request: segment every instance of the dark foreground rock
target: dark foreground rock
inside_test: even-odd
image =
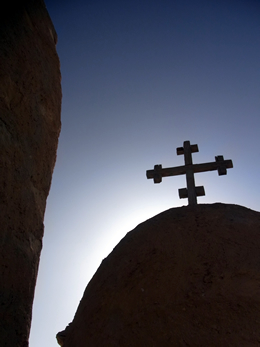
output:
[[[47,196],[49,192],[52,174],[56,158],[56,152],[60,127],[61,90],[59,61],[56,51],[56,33],[48,14],[44,2],[40,0],[18,1],[9,0],[2,4],[0,16],[0,146],[1,150],[0,165],[0,347],[27,347],[31,320],[32,304],[40,254],[42,246],[43,228],[43,221]]]
[[[142,346],[206,346],[260,346],[260,213],[237,205],[214,204],[170,209],[146,221],[127,234],[103,262],[88,285],[71,326],[61,335],[60,343],[65,347]]]

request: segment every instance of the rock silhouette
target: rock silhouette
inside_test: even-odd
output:
[[[260,251],[260,213],[240,206],[223,204],[189,206],[170,209],[146,221],[127,234],[103,262],[87,286],[72,323],[66,330],[61,333],[59,343],[65,347],[130,346],[245,346],[260,346]]]
[[[40,254],[42,246],[43,228],[43,221],[47,196],[49,192],[56,155],[60,125],[61,93],[59,60],[56,51],[57,36],[43,1],[39,0],[24,0],[16,2],[11,0],[2,5],[0,16],[0,144],[1,151],[0,168],[0,209],[1,213],[0,222],[0,347],[27,347],[31,320],[32,304]]]

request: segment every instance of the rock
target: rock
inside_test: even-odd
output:
[[[69,332],[71,323],[64,329],[64,330],[57,333],[56,336],[57,341],[60,346],[63,346],[67,336],[68,332]]]
[[[60,130],[61,90],[59,61],[56,51],[56,33],[43,1],[39,0],[19,1],[10,0],[1,7],[0,24],[0,146],[1,150],[0,169],[0,285],[0,346],[21,347],[28,346],[28,339],[31,321],[32,305],[43,236],[43,221],[47,196],[49,192]]]
[[[89,283],[72,322],[62,343],[64,347],[127,346],[199,346],[259,346],[260,342],[260,228],[260,213],[240,206],[220,204],[202,205],[190,206],[170,209],[146,221],[127,234],[103,262]]]

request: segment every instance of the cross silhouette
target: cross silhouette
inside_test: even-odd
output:
[[[148,179],[153,178],[155,183],[159,183],[162,181],[162,177],[173,176],[179,175],[186,174],[187,188],[179,189],[179,198],[188,198],[189,205],[197,205],[197,196],[201,196],[205,195],[204,186],[195,186],[194,173],[217,170],[219,175],[227,175],[227,168],[233,168],[232,160],[224,160],[223,156],[215,156],[215,162],[211,162],[200,164],[193,164],[192,159],[192,153],[198,152],[198,144],[190,145],[190,141],[185,141],[182,147],[177,147],[177,155],[181,155],[184,154],[184,159],[185,165],[176,167],[166,168],[162,168],[162,165],[155,165],[153,170],[147,170],[146,175]]]

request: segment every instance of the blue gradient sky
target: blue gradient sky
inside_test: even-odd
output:
[[[229,170],[227,176],[218,176],[217,171],[195,175],[196,185],[204,185],[206,196],[198,198],[198,203],[211,203],[218,202],[239,204],[259,211],[260,201],[259,173],[260,71],[260,3],[256,0],[184,0],[80,1],[62,1],[46,0],[46,4],[58,34],[57,48],[61,63],[63,96],[62,107],[62,127],[55,170],[45,216],[45,234],[35,297],[30,347],[57,347],[55,335],[72,320],[86,285],[102,261],[125,234],[141,222],[169,208],[186,205],[187,201],[178,199],[178,188],[186,187],[185,176],[165,178],[161,184],[154,185],[152,180],[147,180],[145,173],[156,164],[161,164],[165,167],[183,165],[183,156],[176,156],[176,149],[186,140],[197,143],[200,151],[192,156],[194,163],[214,161],[215,155],[224,155],[224,159],[232,159],[235,167]]]

